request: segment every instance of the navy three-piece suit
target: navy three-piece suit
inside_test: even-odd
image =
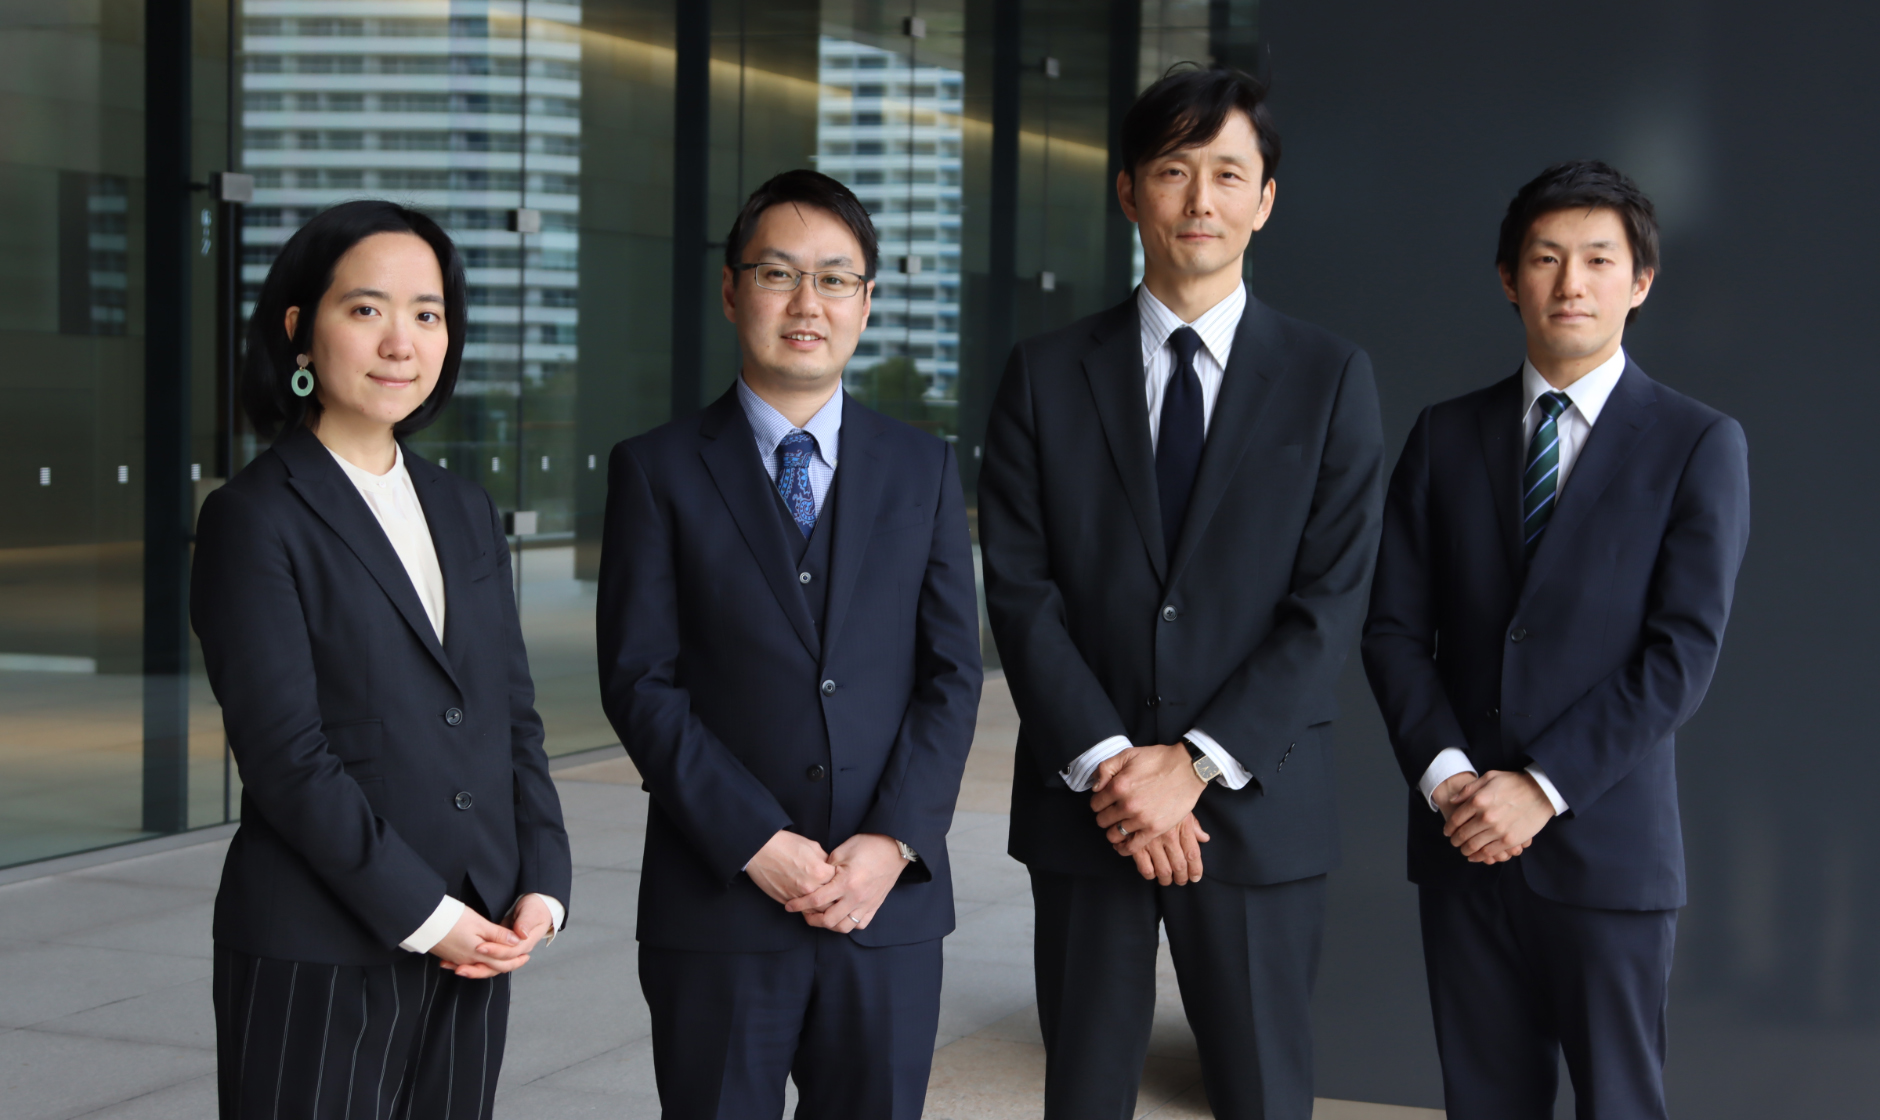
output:
[[[1540,767],[1568,807],[1515,860],[1492,866],[1468,863],[1443,834],[1443,819],[1414,787],[1409,795],[1409,873],[1420,888],[1426,960],[1451,1120],[1551,1118],[1559,1053],[1564,1052],[1584,1117],[1661,1117],[1666,994],[1677,910],[1686,900],[1675,769],[1675,733],[1695,712],[1712,680],[1748,535],[1747,443],[1738,422],[1649,378],[1629,360],[1591,430],[1530,561],[1524,557],[1522,375],[1423,411],[1392,477],[1362,654],[1403,772],[1412,788],[1445,748],[1463,749],[1480,772]]]
[[[794,1078],[809,1116],[918,1117],[923,1103],[938,1014],[940,941],[955,921],[946,837],[972,736],[982,673],[972,555],[956,461],[949,444],[843,399],[839,464],[811,534],[802,534],[767,471],[735,387],[706,410],[617,445],[612,453],[598,612],[602,702],[651,793],[638,916],[642,985],[652,1011],[656,1070],[665,1117],[780,1115],[786,1073]],[[811,927],[762,892],[742,869],[778,830],[793,830],[830,850],[861,832],[891,836],[918,852],[867,927],[847,935]]]

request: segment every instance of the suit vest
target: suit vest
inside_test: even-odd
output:
[[[787,540],[792,547],[796,564],[797,586],[817,631],[819,641],[827,637],[823,632],[836,505],[835,497],[840,470],[826,494],[810,536],[805,538],[781,496],[773,485],[774,506],[784,525]]]

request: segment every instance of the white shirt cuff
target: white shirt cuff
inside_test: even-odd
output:
[[[1239,790],[1250,784],[1252,774],[1207,733],[1197,728],[1189,731],[1186,737],[1204,752],[1222,771],[1215,781],[1230,790]]]
[[[1536,765],[1530,765],[1525,769],[1535,780],[1553,807],[1556,816],[1562,815],[1568,810],[1568,805],[1545,773]]]
[[[1105,761],[1132,746],[1128,738],[1117,734],[1100,742],[1076,758],[1060,775],[1070,789],[1084,793],[1091,788],[1097,768]]]
[[[1454,747],[1442,750],[1435,758],[1418,783],[1418,788],[1425,798],[1432,811],[1439,811],[1433,801],[1433,791],[1450,778],[1460,773],[1480,773],[1464,751]]]
[[[399,947],[410,952],[422,954],[427,953],[448,934],[465,910],[465,905],[461,901],[445,895],[430,917],[415,931],[400,943]]]

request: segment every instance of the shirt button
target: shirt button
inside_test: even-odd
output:
[[[1527,631],[1523,628],[1515,628],[1510,635],[1510,641],[1517,643],[1521,642],[1527,637]]]
[[[799,574],[799,583],[807,585],[812,581],[812,574],[806,571]]]
[[[1171,605],[1164,607],[1161,613],[1162,619],[1166,622],[1174,622],[1178,617],[1178,610]]]
[[[474,800],[473,795],[467,791],[463,791],[456,794],[454,798],[454,805],[459,810],[467,810],[472,807]]]
[[[460,725],[464,719],[464,714],[459,708],[453,707],[446,710],[443,714],[443,718],[448,725],[454,727]]]
[[[824,680],[820,687],[822,694],[826,696],[833,696],[837,688],[836,682],[832,680]]]
[[[1144,703],[1145,707],[1153,709],[1159,705],[1160,701],[1160,696],[1153,696],[1145,699]]]
[[[826,768],[818,763],[807,768],[805,775],[808,780],[812,782],[816,782],[821,780],[826,776],[827,772]]]

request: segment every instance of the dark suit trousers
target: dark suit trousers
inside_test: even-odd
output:
[[[215,949],[213,995],[217,1027],[220,1120],[473,1120],[490,1117],[503,1054],[510,990],[507,974],[485,981],[461,979],[428,954],[404,954],[392,964],[371,966],[317,964],[253,957],[219,945]]]
[[[783,1115],[786,1076],[798,1085],[800,1120],[918,1120],[923,1110],[938,1023],[942,968],[941,940],[870,949],[836,933],[819,932],[810,946],[770,953],[713,953],[640,946],[640,980],[651,1013],[655,1071],[664,1120],[762,1120]]]
[[[1199,1047],[1204,1086],[1213,1115],[1221,1120],[1309,1120],[1312,1112],[1312,1045],[1309,1006],[1320,953],[1325,899],[1324,876],[1267,886],[1240,886],[1205,877],[1199,883],[1166,887],[1137,877],[1075,875],[1033,869],[1035,974],[1041,1027],[1047,1053],[1046,1120],[1127,1120],[1133,1115],[1154,1016],[1159,923],[1165,927],[1186,1013]]]
[[[1476,890],[1420,889],[1421,926],[1449,1120],[1549,1120],[1553,1116],[1560,1057],[1563,1053],[1575,1089],[1578,1120],[1663,1120],[1667,1116],[1662,1075],[1666,1049],[1666,1012],[1677,912],[1604,910],[1561,904],[1533,893],[1518,865],[1497,866],[1492,883]]]

